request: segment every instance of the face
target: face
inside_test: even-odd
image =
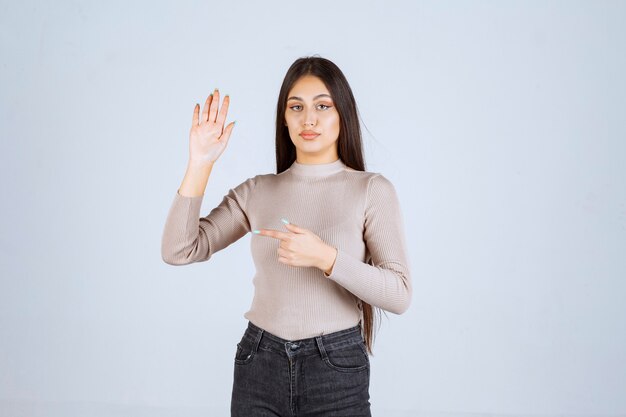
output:
[[[340,118],[329,92],[324,83],[317,76],[305,75],[295,82],[288,94],[287,105],[285,111],[285,124],[287,125],[290,137],[296,148],[297,162],[311,164],[329,163],[338,159],[337,144],[340,128]]]

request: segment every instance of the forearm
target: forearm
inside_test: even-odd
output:
[[[162,259],[167,263],[173,265],[183,265],[206,259],[208,251],[208,241],[204,235],[200,235],[201,230],[198,227],[202,196],[190,197],[179,195],[175,195],[167,217],[163,231],[161,249]]]
[[[367,264],[343,251],[337,251],[336,259],[330,274],[326,272],[325,277],[334,281],[367,303],[397,314],[401,314],[407,310],[411,302],[412,288],[408,268],[405,262],[401,260],[390,261],[378,266]]]
[[[192,197],[202,196],[205,192],[209,177],[214,163],[196,163],[189,160],[187,167],[186,172],[178,192],[181,196]]]
[[[320,258],[320,260],[317,266],[320,270],[324,272],[325,274],[330,275],[336,259],[337,253],[337,249],[331,246],[327,245],[326,246]]]

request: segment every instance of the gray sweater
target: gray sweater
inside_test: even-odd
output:
[[[337,250],[337,256],[330,275],[315,267],[296,267],[279,262],[277,252],[280,240],[251,233],[251,253],[256,269],[253,279],[254,293],[251,307],[243,316],[252,323],[284,339],[295,340],[321,335],[355,326],[361,318],[361,300],[396,314],[404,313],[410,305],[412,292],[402,215],[394,186],[383,174],[352,170],[339,159],[331,163],[311,165],[294,162],[290,168],[279,174],[264,174],[249,178],[229,191],[220,204],[203,217],[199,217],[203,196],[186,197],[176,193],[167,217],[162,238],[162,258],[167,264],[180,265],[204,261],[255,229],[272,229],[286,231],[280,218],[285,218],[295,225],[308,229]]]

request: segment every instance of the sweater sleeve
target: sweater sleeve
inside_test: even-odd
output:
[[[218,206],[212,209],[210,213],[204,217],[200,217],[200,212],[203,196],[191,197],[183,196],[177,191],[169,211],[162,236],[161,253],[163,261],[171,265],[184,265],[196,262],[207,261],[215,253],[225,248],[245,235],[251,229],[246,212],[247,202],[255,185],[256,177],[248,179],[229,191]]]
[[[335,262],[330,274],[323,273],[325,277],[334,281],[367,303],[396,314],[402,314],[407,310],[411,302],[412,288],[410,277],[403,220],[398,198],[393,184],[383,175],[379,174],[372,177],[368,185],[365,213],[364,239],[371,257],[371,265],[363,262],[338,247]]]

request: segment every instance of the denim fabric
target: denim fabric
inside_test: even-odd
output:
[[[236,348],[234,360],[234,376],[231,403],[231,417],[284,416],[371,416],[369,396],[370,363],[359,325],[339,331],[316,337],[293,341],[283,339],[248,322],[248,326]]]

